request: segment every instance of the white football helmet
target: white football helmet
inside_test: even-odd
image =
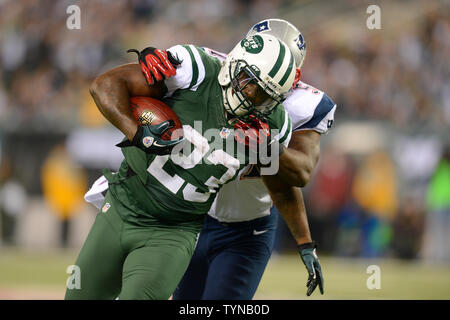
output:
[[[304,39],[300,31],[292,24],[285,20],[279,19],[267,19],[259,22],[250,28],[247,34],[247,36],[258,34],[268,34],[276,37],[286,43],[289,48],[294,55],[296,63],[297,68],[301,68],[303,64],[306,54],[306,44]]]
[[[241,40],[229,54],[223,63],[218,76],[219,82],[222,88],[225,110],[236,117],[241,117],[246,115],[252,113],[259,117],[265,117],[271,113],[275,107],[285,99],[287,93],[291,87],[295,77],[296,71],[294,63],[295,59],[289,47],[283,42],[271,35],[261,34],[249,36]],[[246,96],[242,91],[246,85],[242,86],[242,82],[238,81],[241,72],[245,73],[247,83],[251,82],[257,84],[267,96],[266,100],[258,105],[254,105]]]

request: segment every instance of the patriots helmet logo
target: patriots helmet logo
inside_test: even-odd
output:
[[[304,48],[306,45],[305,41],[301,33],[300,33],[297,39],[296,38],[296,43],[298,47],[300,50]]]
[[[270,30],[269,23],[269,21],[265,20],[267,21],[263,21],[255,25],[251,28],[257,32],[267,31]]]

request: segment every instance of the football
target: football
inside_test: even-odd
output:
[[[153,98],[141,96],[135,96],[130,99],[130,106],[133,116],[140,125],[156,125],[167,120],[173,120],[174,126],[163,133],[161,136],[163,140],[172,140],[183,136],[182,129],[182,125],[180,120],[176,114],[168,105],[161,101]]]

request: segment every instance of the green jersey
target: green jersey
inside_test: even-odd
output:
[[[209,55],[201,48],[191,45],[179,45],[167,49],[183,63],[177,68],[176,76],[164,80],[169,92],[162,101],[171,106],[182,122],[184,135],[186,142],[182,153],[160,156],[149,154],[136,147],[129,147],[121,149],[125,158],[117,175],[106,174],[110,185],[110,190],[126,209],[121,213],[123,218],[138,224],[148,224],[158,221],[164,221],[169,224],[190,226],[199,228],[204,217],[210,208],[217,193],[221,186],[234,179],[245,166],[249,164],[249,157],[242,155],[243,148],[238,145],[232,133],[233,126],[229,123],[223,104],[222,90],[217,78],[221,65],[219,60]],[[291,128],[290,119],[283,106],[279,105],[268,118],[269,128],[278,130],[277,138],[281,144],[290,137]]]

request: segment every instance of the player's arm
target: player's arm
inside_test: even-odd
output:
[[[307,217],[306,211],[301,190],[297,187],[288,185],[276,175],[263,175],[262,178],[268,190],[274,204],[282,216],[297,244],[297,245],[312,242]]]
[[[276,175],[263,175],[262,178],[274,203],[288,227],[297,244],[298,250],[302,260],[306,267],[308,272],[307,291],[309,297],[318,285],[321,293],[323,295],[324,282],[321,268],[317,254],[315,250],[315,244],[311,238],[305,207],[301,190],[297,187],[288,185]]]
[[[288,148],[285,148],[279,159],[279,167],[278,176],[288,185],[299,187],[304,187],[309,181],[318,161],[320,152],[320,133],[312,130],[311,130],[293,132]]]
[[[152,85],[148,85],[139,65],[140,64],[125,64],[107,71],[96,78],[92,83],[90,87],[90,92],[98,108],[105,118],[113,124],[117,128],[131,141],[137,132],[138,126],[137,122],[133,117],[129,105],[129,100],[131,96],[147,96],[155,98],[161,98],[164,94],[165,87],[163,82],[157,82]]]

